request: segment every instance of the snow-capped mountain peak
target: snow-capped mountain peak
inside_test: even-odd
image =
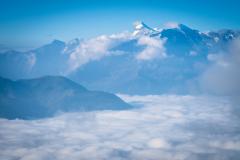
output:
[[[133,23],[135,24],[133,24],[136,30],[139,30],[143,28],[143,22],[139,21],[135,22]]]
[[[135,22],[135,29],[139,30],[142,29],[147,29],[153,31],[157,31],[147,25],[143,22],[139,21],[141,22]]]
[[[134,36],[143,35],[147,35],[151,36],[159,33],[159,30],[156,28],[152,28],[148,26],[148,25],[141,21],[138,21],[134,23],[134,29],[135,29],[133,33]]]

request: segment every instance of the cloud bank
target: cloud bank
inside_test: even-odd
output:
[[[113,52],[109,50],[121,42],[125,40],[130,36],[127,34],[119,34],[117,35],[112,35],[108,36],[104,35],[81,42],[76,48],[70,55],[69,62],[70,67],[70,71],[72,71],[76,69],[82,65],[90,61],[97,60],[98,60],[105,56],[110,55],[113,53]]]
[[[211,63],[207,68],[200,78],[200,82],[203,89],[208,92],[220,95],[228,96],[233,100],[234,104],[238,106],[238,111],[240,116],[240,84],[239,86],[240,78],[240,69],[239,71],[240,65],[240,40],[238,39],[237,39],[231,43],[226,51],[221,53],[214,54],[210,54],[208,55],[208,59]]]
[[[143,49],[138,53],[128,53],[131,54],[136,54],[136,59],[141,60],[151,60],[155,58],[164,58],[167,56],[166,51],[164,46],[165,42],[166,41],[160,38],[155,38],[142,35],[140,36],[134,36],[133,34],[126,32],[110,35],[105,35],[99,36],[95,38],[90,39],[81,41],[77,47],[69,53],[70,55],[68,62],[69,63],[69,67],[68,71],[69,73],[74,71],[83,65],[91,61],[99,60],[105,56],[116,55],[120,52],[122,52],[120,50],[116,50],[113,48],[119,46],[122,44],[128,42],[132,40],[136,40],[139,47],[143,47]],[[64,51],[67,52],[69,51]]]
[[[239,121],[234,118],[229,110],[230,104],[228,100],[222,98],[199,96],[184,96],[168,95],[156,96],[152,95],[146,96],[136,96],[120,95],[125,101],[143,106],[132,110],[118,111],[105,111],[82,113],[65,113],[53,118],[32,121],[0,119],[0,155],[1,159],[8,160],[18,159],[23,160],[32,160],[49,159],[54,160],[97,159],[101,160],[108,159],[119,160],[123,159],[156,160],[162,159],[167,160],[196,160],[205,159],[218,160],[239,159],[240,153],[240,134]]]
[[[162,40],[158,38],[152,38],[148,36],[144,36],[139,38],[138,43],[140,45],[146,45],[146,48],[138,54],[137,54],[136,58],[139,60],[150,60],[156,58],[163,58],[167,57],[166,50],[164,46],[165,40]]]

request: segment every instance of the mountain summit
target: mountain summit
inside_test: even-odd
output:
[[[231,29],[226,29],[218,31],[203,32],[180,23],[172,23],[161,29],[157,29],[150,26],[143,22],[135,22],[133,34],[125,33],[99,36],[94,38],[86,39],[74,39],[69,42],[64,42],[56,40],[44,46],[25,52],[8,51],[0,54],[0,76],[12,79],[27,78],[31,78],[49,75],[65,75],[88,88],[107,91],[117,93],[144,94],[157,94],[170,92],[179,93],[186,89],[186,85],[190,84],[189,80],[196,78],[204,67],[210,62],[207,56],[211,53],[218,53],[225,52],[229,44],[240,37],[240,31]],[[149,57],[147,58],[137,58],[142,57]]]
[[[134,36],[141,35],[148,35],[152,36],[157,34],[160,33],[157,29],[154,29],[150,27],[143,22],[139,21],[138,21],[134,23],[134,29],[135,29],[133,33]]]

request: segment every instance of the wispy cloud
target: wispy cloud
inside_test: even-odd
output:
[[[128,42],[134,39],[136,40],[136,46],[131,46],[136,48],[138,48],[136,47],[143,48],[137,53],[128,53],[131,54],[136,54],[136,59],[141,60],[151,60],[155,58],[163,58],[167,57],[166,50],[164,46],[165,42],[166,41],[160,38],[154,38],[142,35],[140,36],[135,36],[130,33],[126,32],[110,35],[105,35],[99,36],[95,38],[90,39],[81,41],[79,45],[73,50],[69,53],[70,55],[68,63],[69,63],[69,68],[67,72],[70,73],[74,71],[83,65],[89,63],[87,62],[95,61],[110,55],[119,55],[115,53],[120,51],[119,50],[115,50],[114,47],[121,46],[121,44]]]
[[[167,57],[166,50],[164,46],[165,40],[163,40],[159,38],[152,38],[148,36],[144,36],[139,38],[138,43],[140,45],[146,45],[146,48],[139,53],[136,57],[139,60],[151,60],[155,58],[163,58]]]
[[[98,37],[87,40],[83,40],[76,48],[71,54],[70,52],[69,64],[70,68],[69,69],[70,72],[75,70],[81,66],[82,65],[87,63],[91,61],[98,60],[106,56],[110,55],[114,53],[114,51],[111,51],[112,48],[124,41],[131,39],[131,35],[128,33],[121,33],[119,34],[114,34],[109,36],[105,35],[99,36]]]

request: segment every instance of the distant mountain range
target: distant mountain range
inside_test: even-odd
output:
[[[116,35],[102,37],[87,41],[83,40],[75,39],[67,43],[57,40],[36,49],[24,52],[13,51],[11,50],[5,51],[0,54],[0,75],[11,79],[28,78],[32,78],[47,75],[64,75],[73,80],[91,89],[103,90],[117,93],[118,92],[136,94],[155,94],[171,92],[178,93],[185,93],[194,88],[194,80],[208,62],[208,53],[214,53],[223,52],[233,40],[240,37],[240,31],[228,29],[218,31],[202,32],[182,24],[177,24],[176,26],[162,29],[152,28],[142,22],[135,23],[134,31],[128,37],[118,38],[112,45],[111,41]],[[162,41],[163,44],[161,52],[165,51],[167,56],[164,59],[155,57],[149,60],[140,60],[136,58],[138,53],[151,51],[158,52],[159,47],[159,43],[147,42],[144,41],[143,37],[148,37],[154,40]],[[77,61],[85,62],[79,66],[74,65],[75,69],[68,73],[69,64],[74,57]],[[87,59],[90,54],[96,57]],[[107,53],[103,56],[104,53],[98,54],[98,51]],[[105,47],[109,47],[107,51]]]
[[[24,119],[36,119],[41,118],[50,117],[58,113],[64,112],[83,111],[110,110],[115,110],[128,109],[132,107],[113,94],[105,92],[97,91],[90,91],[78,84],[66,78],[59,76],[46,76],[41,78],[31,79],[27,79],[14,81],[4,78],[0,78],[0,117],[4,118],[13,119],[17,118]]]

